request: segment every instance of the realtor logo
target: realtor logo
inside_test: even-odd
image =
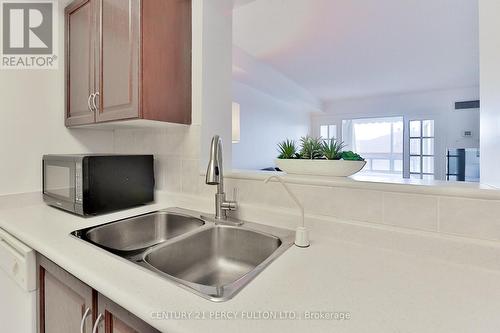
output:
[[[57,57],[56,53],[57,45],[57,26],[55,21],[57,17],[57,0],[31,1],[15,1],[1,0],[2,38],[1,69],[57,69]]]

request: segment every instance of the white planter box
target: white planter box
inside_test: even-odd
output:
[[[333,160],[318,160],[296,159],[276,159],[275,162],[278,167],[285,172],[291,174],[325,176],[346,177],[354,174],[360,171],[365,165],[366,161]]]

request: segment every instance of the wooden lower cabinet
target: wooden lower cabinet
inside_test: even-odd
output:
[[[99,332],[110,333],[154,333],[159,332],[129,312],[103,296],[99,295],[98,306],[98,311],[102,319],[99,324]]]
[[[37,269],[39,279],[38,294],[38,305],[39,333],[96,333],[155,333],[160,331],[155,329],[129,312],[91,288],[46,258],[39,255]],[[93,330],[96,325],[97,329]]]
[[[80,326],[84,315],[87,309],[92,310],[93,306],[92,289],[71,275],[43,257],[40,257],[38,261],[39,291],[39,306],[38,310],[39,320],[39,333],[57,333],[80,332]],[[90,315],[85,319],[84,333],[92,333],[92,319]]]

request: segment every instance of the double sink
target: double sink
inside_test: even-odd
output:
[[[249,222],[237,226],[226,224],[216,223],[210,219],[201,217],[201,213],[177,208],[154,212],[94,227],[74,231],[72,235],[152,271],[201,296],[213,301],[224,301],[230,299],[275,259],[287,250],[293,243],[294,236],[292,231]]]

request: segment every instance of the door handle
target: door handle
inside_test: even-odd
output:
[[[98,316],[93,328],[92,333],[97,333],[98,331],[98,327],[103,318],[102,312],[101,314],[98,315],[100,316]]]
[[[96,100],[99,95],[100,98],[100,94],[99,92],[95,92],[93,95],[92,102],[94,109],[96,112],[100,109],[99,108],[97,105]]]
[[[92,108],[91,101],[95,96],[95,94],[90,94],[88,98],[87,105],[88,103],[88,109],[92,112],[94,112],[94,109]]]
[[[82,318],[80,326],[80,333],[84,333],[84,330],[85,322],[87,318],[91,312],[90,308],[87,308]]]

